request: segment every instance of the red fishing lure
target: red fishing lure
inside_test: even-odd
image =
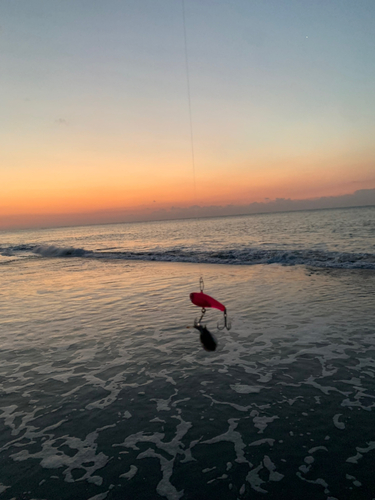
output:
[[[202,313],[200,319],[195,324],[200,325],[207,308],[214,308],[219,310],[224,313],[224,321],[222,326],[217,325],[220,330],[224,328],[229,330],[231,326],[228,320],[226,307],[221,303],[212,297],[204,293],[203,292],[204,284],[202,277],[200,280],[200,292],[194,292],[190,294],[190,299],[193,304],[197,306],[202,308]]]
[[[225,310],[226,312],[226,307],[218,301],[210,296],[202,292],[198,292],[200,293],[191,293],[190,295],[190,299],[193,304],[199,307],[206,308],[214,308],[224,312]]]

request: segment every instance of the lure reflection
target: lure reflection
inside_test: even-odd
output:
[[[194,324],[194,328],[198,330],[200,333],[200,340],[202,344],[204,349],[207,351],[215,351],[217,346],[217,343],[215,338],[207,328],[207,327],[199,323],[195,322]]]

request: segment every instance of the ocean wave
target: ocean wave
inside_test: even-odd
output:
[[[260,249],[256,248],[224,249],[217,251],[188,250],[177,248],[165,250],[133,251],[99,251],[86,250],[82,248],[49,246],[19,245],[0,249],[0,254],[4,256],[11,256],[26,257],[31,255],[46,258],[88,258],[93,259],[159,261],[193,263],[220,264],[240,265],[275,264],[286,266],[302,265],[319,268],[366,269],[375,269],[375,254],[369,253],[358,253],[338,252],[309,249],[305,250],[295,249]]]
[[[80,248],[68,247],[57,247],[52,245],[50,246],[40,246],[32,248],[32,252],[40,255],[44,257],[86,257],[93,253],[93,252]]]

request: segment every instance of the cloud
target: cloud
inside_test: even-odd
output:
[[[62,118],[59,118],[55,120],[55,123],[59,125],[66,126],[68,125],[68,121],[66,119]]]
[[[279,198],[262,202],[255,202],[245,205],[236,205],[232,204],[222,205],[179,207],[174,205],[169,208],[163,208],[150,210],[150,207],[142,207],[131,209],[104,210],[92,212],[72,214],[29,214],[13,216],[0,216],[0,229],[58,227],[65,226],[112,223],[145,221],[150,220],[160,220],[238,215],[278,212],[322,209],[369,206],[375,206],[375,189],[361,189],[351,194],[302,200]]]
[[[246,205],[236,205],[230,204],[225,206],[221,205],[182,207],[177,208],[172,206],[170,210],[158,211],[152,211],[153,217],[162,219],[171,218],[203,217],[218,216],[241,215],[249,214],[294,211],[351,207],[370,206],[375,205],[375,189],[362,189],[351,194],[347,194],[339,196],[324,197],[302,200],[297,200],[282,198],[277,198],[274,200],[265,199],[268,201],[260,202],[256,202]]]

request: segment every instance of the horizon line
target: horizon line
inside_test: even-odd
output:
[[[0,229],[0,232],[6,233],[7,232],[35,231],[70,228],[74,228],[98,226],[129,224],[150,223],[181,221],[199,219],[211,219],[235,217],[242,217],[264,215],[272,215],[280,213],[305,212],[332,210],[357,209],[366,208],[375,208],[375,203],[370,205],[345,206],[335,207],[323,207],[299,209],[299,208],[294,209],[271,211],[260,212],[244,214],[212,215],[189,217],[182,217],[163,219],[139,220],[112,222],[107,222],[95,223],[51,226],[26,228]]]

